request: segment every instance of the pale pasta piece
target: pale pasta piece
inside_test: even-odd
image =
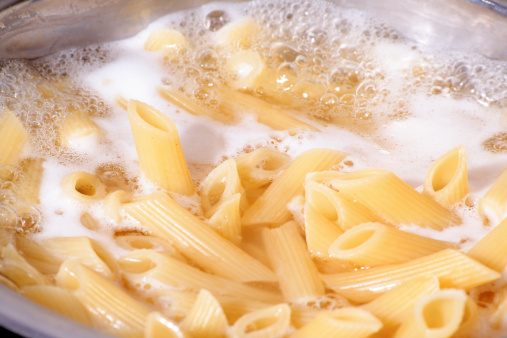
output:
[[[265,229],[263,233],[264,245],[270,259],[271,264],[276,274],[283,295],[285,300],[291,302],[296,302],[302,299],[324,295],[325,292],[323,284],[319,276],[317,269],[308,253],[305,242],[298,229],[298,225],[293,221],[291,221],[275,229]]]
[[[56,284],[72,291],[73,293],[86,308],[95,327],[106,329],[107,332],[119,336],[143,336],[145,329],[146,320],[150,312],[146,307],[137,301],[110,280],[106,279],[95,272],[72,260],[67,260],[62,265],[56,277]]]
[[[15,283],[8,278],[0,274],[0,284],[1,284],[16,292],[20,292],[21,290]]]
[[[65,147],[70,147],[74,145],[81,139],[85,137],[94,137],[97,141],[103,133],[101,129],[98,126],[88,115],[83,112],[77,111],[73,111],[68,114],[59,127],[59,138],[58,140],[59,144]]]
[[[490,317],[489,322],[492,328],[498,330],[504,328],[507,323],[507,286],[503,286],[498,293],[498,301],[496,302],[494,310]]]
[[[331,274],[321,276],[327,287],[355,302],[363,303],[371,301],[387,291],[411,279],[422,276],[431,275],[437,277],[442,288],[461,288],[466,290],[498,279],[500,274],[455,249],[446,249],[435,253],[406,262],[350,272]]]
[[[136,148],[141,168],[147,178],[161,187],[170,191],[185,195],[192,195],[194,192],[194,187],[187,164],[184,157],[176,127],[173,121],[168,117],[149,105],[135,100],[130,100],[128,106],[128,114]]]
[[[329,257],[329,248],[332,244],[343,232],[336,223],[330,221],[307,202],[305,204],[304,210],[305,230],[306,242],[309,253],[314,257],[327,258]]]
[[[50,280],[30,264],[20,254],[12,244],[9,244],[1,249],[0,274],[4,276],[14,283],[18,287],[22,287],[30,285],[50,285]]]
[[[387,170],[381,169],[366,169],[348,173],[342,173],[341,177],[332,179],[329,182],[332,188],[349,197],[358,201],[381,217],[382,221],[393,225],[410,224],[441,230],[449,226],[459,223],[459,218],[430,198],[418,192],[396,176],[395,174]]]
[[[358,265],[370,267],[403,262],[437,252],[452,246],[450,243],[433,239],[396,229],[378,222],[368,222],[356,226],[348,230],[336,239],[329,249],[329,256],[348,261]]]
[[[356,200],[350,199],[336,191],[322,184],[307,178],[305,185],[305,195],[306,199],[311,206],[328,220],[336,224],[344,231],[362,223],[369,222],[378,221],[379,217],[377,216],[369,209]]]
[[[126,110],[128,109],[128,102],[129,100],[120,95],[117,95],[116,98],[116,103],[121,107]]]
[[[478,306],[475,302],[471,297],[467,296],[463,317],[459,329],[452,336],[456,338],[461,337],[465,338],[470,336],[470,332],[472,332],[477,324],[479,319],[479,315]]]
[[[280,296],[270,291],[260,289],[235,281],[222,278],[216,276],[202,271],[192,266],[173,257],[167,256],[151,250],[136,250],[122,257],[119,262],[124,280],[133,286],[140,288],[146,292],[153,286],[158,286],[159,289],[168,288],[181,288],[193,290],[198,290],[205,288],[215,294],[222,294],[233,295],[240,298],[250,298],[273,303],[280,300]]]
[[[182,328],[196,338],[203,337],[220,337],[225,336],[226,330],[228,325],[226,317],[220,304],[214,296],[208,291],[204,289],[201,289],[191,309],[181,324]]]
[[[236,165],[236,163],[232,158],[223,162],[210,172],[204,180],[201,185],[199,193],[201,198],[202,207],[208,218],[217,210],[213,207],[218,207],[221,202],[236,194],[241,194],[240,206],[243,211],[247,206],[247,201],[244,195],[244,189],[241,182]]]
[[[249,153],[243,154],[235,158],[237,169],[243,186],[247,189],[255,189],[266,185],[272,182],[290,163],[291,159],[289,155],[273,148],[269,148],[261,147]]]
[[[19,198],[28,203],[33,204],[40,204],[39,195],[41,180],[43,172],[43,164],[44,160],[41,158],[30,158],[22,161],[20,166],[21,166],[23,178],[18,187],[17,194]]]
[[[495,225],[507,217],[507,168],[503,170],[503,171],[483,197],[478,201],[478,209],[479,213],[486,223]]]
[[[122,204],[132,201],[133,198],[131,193],[123,190],[117,190],[106,195],[103,206],[105,214],[115,221],[118,222],[122,220],[121,207]]]
[[[12,166],[18,161],[21,156],[25,146],[29,140],[28,134],[20,120],[14,113],[7,109],[4,109],[0,114],[0,165],[7,166]]]
[[[87,311],[84,306],[71,291],[57,286],[45,285],[34,285],[30,286],[26,286],[21,290],[21,294],[29,299],[46,308],[61,315],[69,318],[87,326],[91,326],[91,321]]]
[[[276,338],[284,336],[289,328],[291,312],[289,305],[283,303],[249,313],[238,319],[228,332],[229,336],[241,338],[260,338],[269,337]]]
[[[160,29],[152,32],[146,41],[145,40],[144,49],[148,51],[155,51],[163,49],[167,52],[176,52],[187,47],[188,43],[182,33],[177,30],[173,29]]]
[[[466,293],[462,290],[454,289],[447,289],[445,290],[440,290],[425,296],[418,300],[415,305],[410,317],[407,321],[402,324],[394,336],[396,338],[408,337],[413,338],[444,338],[451,337],[458,329],[462,321],[465,310],[467,299]]]
[[[368,337],[377,332],[382,328],[382,322],[373,315],[364,309],[351,307],[346,307],[340,309],[329,311],[325,311],[317,315],[313,320],[290,336],[292,338],[314,337],[345,338],[357,338]]]
[[[106,187],[97,177],[89,173],[83,171],[79,171],[71,174],[64,178],[62,182],[62,189],[68,196],[82,203],[92,203],[104,198],[106,195]]]
[[[155,311],[150,313],[147,317],[144,335],[144,338],[190,338],[190,336],[183,331],[180,327],[171,321],[166,318],[160,313]]]
[[[96,219],[91,215],[87,212],[85,212],[81,215],[80,219],[80,223],[85,227],[90,230],[96,231],[97,230],[100,228],[100,225]]]
[[[299,302],[290,304],[291,308],[291,324],[297,329],[301,328],[309,323],[318,315],[324,312],[330,311],[346,307],[350,307],[352,305],[344,298],[337,294],[328,293],[323,296],[308,298]]]
[[[487,234],[468,251],[467,254],[478,261],[491,268],[500,272],[507,266],[507,248],[505,244],[507,241],[507,218],[506,218]]]
[[[116,243],[121,247],[129,251],[132,251],[142,249],[150,249],[179,259],[183,261],[185,260],[183,256],[168,242],[156,237],[147,235],[137,234],[127,234],[125,235],[118,235],[114,237]]]
[[[439,280],[434,276],[421,276],[405,282],[370,302],[361,307],[367,310],[381,320],[383,324],[382,332],[386,335],[392,334],[394,330],[406,320],[413,308],[417,300],[426,295],[433,293],[440,289]]]
[[[123,209],[131,216],[141,223],[143,227],[155,235],[171,242],[182,254],[191,259],[199,266],[220,276],[239,281],[276,281],[273,272],[233,244],[216,233],[206,224],[201,221],[167,195],[162,193],[155,193],[150,195],[142,196],[131,202],[123,205]]]
[[[215,36],[215,44],[228,48],[246,48],[251,46],[253,40],[257,35],[259,29],[259,25],[254,19],[250,18],[246,18],[236,23],[232,23],[225,26],[218,31]]]
[[[433,198],[442,205],[452,205],[463,200],[468,193],[469,189],[467,172],[466,153],[462,145],[451,150],[442,156],[432,164],[427,173],[424,181],[423,192]]]
[[[303,192],[303,185],[306,175],[311,172],[329,169],[339,163],[346,157],[345,153],[334,150],[316,148],[305,152],[298,156],[281,175],[277,177],[264,193],[246,210],[242,220],[244,226],[263,224],[271,224],[275,225],[284,223],[289,220],[291,215],[287,205],[291,199]]]
[[[213,215],[209,220],[209,224],[222,236],[236,245],[240,243],[241,239],[241,209],[240,207],[242,196],[239,192],[220,202]]]

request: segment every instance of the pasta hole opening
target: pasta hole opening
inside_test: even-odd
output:
[[[95,186],[85,179],[78,179],[75,184],[75,190],[81,194],[87,196],[93,196],[96,194],[96,190]]]
[[[147,257],[141,257],[125,257],[119,260],[118,262],[122,270],[128,273],[138,274],[145,273],[150,270],[156,267],[157,264],[154,261]]]
[[[342,235],[342,239],[337,246],[336,249],[341,250],[351,250],[357,248],[365,243],[375,234],[376,230],[374,229],[363,229],[365,230],[357,231],[350,233],[351,232]]]
[[[127,241],[129,245],[133,248],[138,249],[153,249],[154,247],[153,243],[151,243],[149,239],[147,239],[142,236],[135,236],[139,238],[131,238]]]
[[[227,180],[225,176],[221,179],[221,180],[213,184],[209,187],[205,193],[205,196],[208,202],[210,207],[212,207],[220,201],[225,191],[227,184]]]
[[[169,129],[166,122],[161,116],[159,116],[153,111],[146,107],[140,107],[137,104],[136,109],[139,117],[149,125],[162,131],[169,132]]]
[[[445,297],[447,298],[438,298],[431,301],[425,305],[422,311],[422,316],[424,323],[428,329],[440,329],[445,327],[450,324],[455,315],[456,309],[458,305],[456,299]]]
[[[442,160],[440,164],[436,169],[433,176],[432,183],[433,191],[438,192],[444,188],[450,183],[454,176],[458,168],[459,160],[459,153],[455,153]]]
[[[272,316],[268,317],[260,318],[248,324],[245,328],[245,334],[260,331],[276,324],[278,320],[278,316]]]

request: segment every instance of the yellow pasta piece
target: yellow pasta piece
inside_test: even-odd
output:
[[[86,212],[81,215],[80,220],[81,224],[88,229],[94,231],[99,229],[101,227],[100,226],[96,219],[87,212]]]
[[[337,224],[343,232],[361,223],[377,221],[380,219],[369,209],[356,200],[350,199],[321,183],[314,181],[311,178],[306,180],[305,187],[305,195],[306,199],[311,206],[328,220]]]
[[[247,189],[255,189],[266,185],[270,183],[289,165],[291,160],[289,155],[273,148],[259,148],[251,152],[241,155],[235,159],[238,173],[240,177],[243,186]]]
[[[79,171],[71,174],[64,178],[62,182],[62,189],[68,196],[82,203],[92,203],[104,198],[106,195],[106,189],[104,184],[95,176],[89,173],[83,171]]]
[[[291,309],[288,305],[283,303],[249,313],[238,319],[228,332],[229,336],[241,338],[243,337],[254,338],[271,337],[275,338],[284,336],[289,328],[290,322]]]
[[[427,173],[424,181],[423,192],[433,198],[438,202],[444,205],[451,205],[460,202],[467,195],[469,190],[468,185],[466,155],[465,149],[462,145],[453,149],[445,154],[432,164]]]
[[[30,286],[25,286],[21,291],[22,295],[44,307],[63,316],[67,317],[80,323],[89,326],[92,324],[90,318],[86,309],[83,305],[71,291],[57,286],[43,285],[34,285]]]
[[[323,295],[325,291],[317,270],[308,253],[304,240],[299,232],[297,225],[293,220],[277,228],[273,229],[265,229],[263,233],[264,244],[274,270],[278,279],[283,296],[286,301],[295,302],[311,297]]]
[[[292,303],[291,306],[291,323],[298,329],[308,324],[318,315],[325,312],[351,306],[347,300],[339,295],[331,293],[328,293],[323,296],[315,297],[306,299],[304,302]]]
[[[499,300],[495,302],[496,307],[493,312],[489,320],[491,327],[497,330],[501,329],[505,326],[507,317],[507,286],[503,286],[500,290],[497,296]]]
[[[478,203],[478,209],[479,213],[486,223],[489,224],[495,225],[507,217],[507,167],[493,184],[483,197],[482,197]]]
[[[396,229],[378,222],[368,222],[356,226],[348,230],[336,239],[329,249],[329,256],[348,261],[358,265],[370,267],[404,262],[436,252],[451,247],[450,243],[429,238]]]
[[[507,266],[507,249],[505,246],[507,239],[507,218],[506,218],[478,242],[467,252],[467,255],[489,267],[500,272]]]
[[[228,77],[227,81],[227,85],[234,90],[252,90],[261,83],[262,74],[267,67],[262,60],[261,56],[256,51],[244,49],[232,54],[225,62],[224,69]]]
[[[330,221],[324,216],[313,208],[307,201],[304,208],[305,232],[307,247],[310,254],[314,257],[329,258],[329,254],[328,250],[331,245],[343,232],[336,223]]]
[[[84,137],[94,137],[97,139],[101,136],[103,132],[97,125],[89,116],[82,112],[77,111],[73,111],[68,114],[59,127],[59,142],[62,146],[67,147],[75,145],[78,140]]]
[[[134,100],[130,100],[128,106],[129,118],[137,153],[139,158],[141,168],[147,178],[167,190],[185,195],[192,195],[194,192],[194,187],[187,164],[184,157],[176,127],[171,119],[154,108],[144,103]]]
[[[26,131],[18,117],[14,113],[7,109],[4,109],[0,114],[0,165],[9,166],[14,165],[22,155],[23,150],[29,139]]]
[[[240,243],[241,239],[241,209],[240,207],[242,194],[236,193],[220,203],[213,215],[209,220],[209,224],[222,236],[236,245]]]
[[[380,330],[382,326],[382,322],[366,310],[352,307],[348,307],[330,311],[325,311],[317,315],[313,320],[290,336],[291,338],[316,337],[357,338],[368,337]]]
[[[192,336],[197,338],[202,337],[204,338],[209,337],[220,337],[225,336],[227,325],[227,320],[221,306],[217,300],[209,291],[202,289],[199,293],[192,308],[184,319],[181,324],[183,329],[191,334]]]
[[[191,337],[187,334],[174,323],[166,318],[160,313],[155,311],[150,313],[147,318],[145,330],[144,334],[144,338],[189,338]]]
[[[28,203],[33,204],[40,204],[39,195],[40,185],[43,172],[43,158],[29,158],[21,162],[22,173],[23,175],[23,179],[18,187],[17,194],[19,198]]]
[[[117,95],[116,98],[116,103],[121,107],[126,110],[128,109],[128,102],[129,100],[120,95]]]
[[[458,329],[462,321],[467,299],[466,293],[463,290],[451,289],[440,290],[425,296],[418,300],[414,307],[411,317],[396,331],[395,338],[409,337],[412,338],[444,338],[451,337]]]
[[[405,224],[413,224],[438,230],[441,230],[451,225],[459,223],[459,218],[448,210],[437,203],[428,197],[418,192],[400,179],[390,171],[382,169],[366,169],[350,173],[342,173],[341,177],[332,179],[329,182],[333,189],[337,190],[339,193],[358,201],[381,217],[382,221],[387,223],[396,225]]]
[[[184,261],[183,257],[170,243],[159,238],[153,236],[137,234],[137,235],[129,234],[131,235],[119,235],[115,236],[115,240],[118,245],[123,248],[127,250],[132,251],[142,249],[150,249],[179,259]]]
[[[473,287],[493,281],[499,278],[500,274],[460,252],[453,249],[446,249],[435,253],[406,262],[350,272],[331,274],[321,276],[327,287],[355,302],[364,303],[372,300],[389,290],[411,279],[422,276],[434,276],[438,278],[442,288],[461,288],[467,290]]]
[[[22,287],[30,285],[49,285],[50,283],[47,277],[41,274],[38,270],[28,263],[26,259],[19,254],[12,244],[9,244],[1,250],[0,273],[11,281],[18,287]]]
[[[188,43],[182,33],[176,30],[172,29],[158,29],[160,30],[153,31],[145,42],[144,49],[148,51],[155,51],[163,49],[167,52],[177,52],[177,51],[187,47]]]
[[[264,193],[246,210],[242,220],[243,225],[247,226],[261,224],[281,224],[289,220],[290,216],[290,212],[286,207],[290,200],[303,192],[303,183],[307,174],[311,172],[329,169],[339,163],[346,157],[345,153],[339,151],[327,149],[320,149],[316,148],[305,152],[298,156],[282,174],[276,178]]]
[[[123,272],[123,278],[133,286],[140,288],[146,292],[153,286],[158,286],[158,288],[176,288],[194,290],[198,290],[205,288],[215,294],[220,294],[233,295],[240,298],[251,298],[268,302],[275,302],[280,300],[280,296],[272,292],[250,286],[234,281],[208,274],[173,257],[163,255],[152,250],[136,250],[122,257],[119,261],[120,266]]]
[[[471,297],[467,296],[463,317],[459,329],[452,336],[457,338],[461,337],[465,338],[470,336],[470,334],[474,329],[479,319],[478,307],[474,300]]]
[[[115,221],[119,222],[122,218],[121,211],[121,205],[128,202],[132,201],[133,198],[131,193],[123,190],[117,190],[106,195],[103,206],[105,214]]]
[[[67,260],[62,265],[56,277],[56,284],[67,289],[71,290],[74,294],[86,308],[95,326],[99,328],[107,328],[107,332],[116,335],[134,337],[144,335],[146,320],[149,314],[149,310],[113,283],[96,273],[73,260]]]
[[[217,45],[229,48],[246,48],[251,46],[253,40],[257,35],[259,29],[259,25],[254,19],[250,18],[246,18],[236,23],[232,23],[221,28],[216,34],[215,38],[215,42]]]
[[[370,312],[382,321],[383,327],[381,332],[385,335],[389,335],[408,318],[416,302],[423,296],[436,292],[440,288],[438,279],[433,276],[421,276],[407,281],[382,295],[361,307]]]
[[[247,201],[244,195],[244,189],[241,184],[241,182],[236,165],[236,162],[232,159],[230,159],[225,161],[211,171],[201,184],[200,192],[202,207],[208,218],[216,211],[212,208],[216,206],[218,207],[222,201],[228,199],[235,194],[241,194],[240,206],[243,211],[247,206]]]
[[[138,221],[147,229],[155,235],[172,242],[175,247],[186,256],[191,259],[199,266],[220,276],[240,281],[275,281],[274,273],[233,244],[214,232],[210,227],[201,221],[167,195],[162,193],[157,193],[139,197],[131,203],[124,204],[123,209]]]

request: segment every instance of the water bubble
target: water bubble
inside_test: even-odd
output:
[[[305,78],[305,79],[298,81],[292,89],[292,92],[302,98],[307,99],[315,99],[319,98],[327,92],[326,86],[321,82],[312,78]]]
[[[283,61],[288,62],[294,62],[296,58],[300,53],[294,49],[294,48],[287,44],[280,42],[275,42],[271,44],[270,49],[271,53]]]
[[[365,81],[363,82],[357,87],[356,92],[356,96],[361,98],[372,97],[376,94],[376,86],[374,82],[370,80],[369,81]]]
[[[293,63],[287,62],[283,62],[278,68],[276,74],[276,81],[278,85],[284,90],[288,90],[293,87],[299,76],[297,66]]]
[[[206,70],[217,70],[219,66],[218,65],[218,56],[216,52],[212,49],[207,49],[203,51],[202,51],[200,55],[199,56],[199,63],[200,67]]]
[[[17,214],[15,209],[10,205],[6,203],[0,202],[0,227],[14,227],[16,223],[17,219]]]
[[[307,56],[301,54],[297,56],[295,60],[295,64],[299,67],[307,67],[309,65],[309,61]]]
[[[217,31],[230,21],[229,17],[227,13],[221,10],[217,10],[210,12],[205,18],[205,26],[208,30],[213,31]]]
[[[211,90],[207,87],[199,87],[194,91],[194,95],[197,99],[205,101],[205,100],[209,99],[209,98],[211,94]]]
[[[327,34],[326,30],[325,30],[319,26],[314,26],[307,31],[306,35],[306,39],[312,44],[316,46],[319,46],[324,44],[327,40]]]
[[[327,93],[320,97],[320,102],[328,109],[338,104],[339,103],[339,99],[335,94],[329,93]]]

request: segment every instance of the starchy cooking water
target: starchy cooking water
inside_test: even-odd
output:
[[[439,232],[406,224],[401,229],[458,244],[461,250],[467,251],[496,224],[484,226],[474,205],[507,165],[507,63],[457,51],[433,50],[409,40],[386,23],[359,11],[340,8],[331,3],[312,1],[261,1],[237,4],[212,3],[196,9],[173,14],[160,19],[132,38],[104,45],[64,51],[38,60],[0,61],[0,105],[13,111],[20,117],[30,136],[30,145],[23,157],[45,157],[44,172],[40,193],[40,203],[28,220],[22,215],[12,215],[16,202],[16,186],[22,179],[14,169],[4,177],[0,190],[0,220],[29,233],[36,239],[57,236],[88,236],[105,243],[118,256],[124,252],[113,240],[113,233],[137,228],[135,222],[127,219],[116,224],[103,214],[99,201],[88,210],[102,225],[97,232],[86,228],[79,221],[84,208],[61,191],[61,179],[74,171],[83,170],[112,181],[123,189],[141,193],[157,190],[140,172],[127,113],[116,101],[119,96],[148,103],[170,117],[176,124],[185,156],[197,186],[209,171],[224,160],[260,147],[274,147],[294,157],[311,148],[331,148],[349,153],[341,169],[348,171],[369,168],[389,169],[413,187],[420,190],[426,173],[432,162],[454,147],[463,145],[467,153],[470,195],[455,211],[463,218],[463,224]],[[251,115],[238,115],[234,123],[227,124],[205,117],[194,116],[171,104],[158,94],[157,88],[162,87],[178,91],[217,114],[222,101],[227,100],[217,89],[230,83],[231,75],[225,66],[232,53],[230,48],[217,44],[222,30],[247,18],[253,18],[257,25],[248,49],[256,51],[273,76],[251,90],[253,95],[287,111],[320,131],[276,131],[260,123]],[[66,147],[58,144],[58,128],[70,111],[85,111],[104,132],[101,137],[83,137]],[[143,46],[152,32],[161,27],[179,30],[189,43],[186,47],[170,53],[146,51]],[[184,203],[200,216],[198,198],[182,198],[179,202]]]

